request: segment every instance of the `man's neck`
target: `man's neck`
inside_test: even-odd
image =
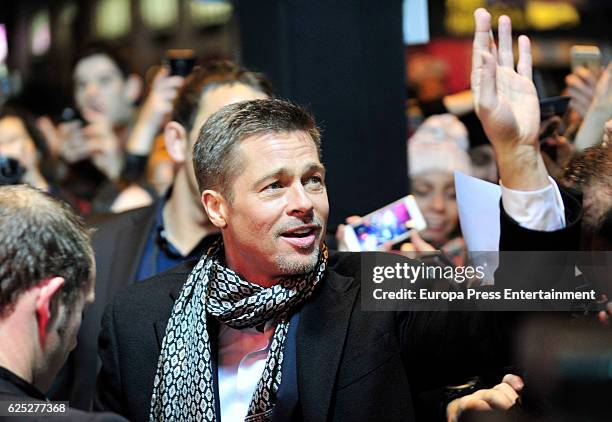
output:
[[[19,333],[15,333],[7,322],[7,324],[0,325],[0,338],[6,339],[11,337],[13,341],[2,341],[0,347],[0,366],[8,370],[29,383],[33,383],[33,374],[31,362],[31,354],[28,353],[28,348],[23,343],[19,341],[24,336],[23,332]]]
[[[171,195],[164,207],[162,212],[164,228],[167,238],[174,247],[178,250],[181,255],[186,256],[197,246],[204,237],[217,231],[216,227],[211,224],[204,211],[201,204],[194,198],[195,193],[190,188],[185,170],[181,169],[177,174]]]

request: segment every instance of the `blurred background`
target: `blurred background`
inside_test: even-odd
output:
[[[34,115],[47,115],[57,122],[64,108],[72,104],[72,66],[79,49],[93,40],[111,41],[129,49],[133,69],[149,83],[168,48],[193,48],[200,62],[215,58],[229,58],[251,69],[263,72],[270,78],[279,96],[310,106],[324,132],[324,158],[330,170],[331,223],[339,223],[348,215],[364,214],[396,199],[410,190],[407,174],[406,139],[422,120],[418,113],[410,113],[411,101],[430,102],[469,88],[469,80],[473,11],[478,7],[486,7],[495,17],[504,13],[511,17],[515,29],[532,37],[534,48],[535,82],[541,96],[556,95],[564,89],[564,78],[570,71],[570,48],[574,43],[599,45],[605,64],[612,53],[609,24],[612,13],[612,3],[608,0],[401,0],[370,1],[364,0],[313,1],[293,0],[24,0],[3,3],[0,14],[0,102],[17,95]],[[470,133],[470,142],[474,141],[478,137]]]

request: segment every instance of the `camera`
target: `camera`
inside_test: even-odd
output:
[[[13,185],[22,183],[22,178],[25,173],[25,169],[17,160],[0,155],[0,185]]]

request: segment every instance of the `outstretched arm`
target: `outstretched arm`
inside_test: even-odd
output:
[[[483,8],[475,10],[476,29],[474,38],[471,80],[476,112],[489,139],[495,148],[500,176],[505,187],[521,191],[534,191],[550,186],[547,172],[539,150],[538,133],[540,120],[539,103],[535,87],[532,81],[532,62],[530,40],[525,36],[519,36],[519,58],[515,71],[512,47],[512,32],[510,19],[506,16],[499,17],[499,50],[496,45],[491,30],[491,15]]]

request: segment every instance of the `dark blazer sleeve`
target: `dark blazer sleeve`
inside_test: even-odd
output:
[[[500,251],[573,251],[578,250],[580,237],[580,227],[582,216],[582,207],[580,199],[561,187],[560,189],[561,195],[565,209],[566,224],[564,228],[556,231],[547,232],[527,229],[522,227],[507,214],[500,202]]]
[[[97,380],[97,389],[94,401],[94,409],[99,410],[112,411],[121,414],[125,414],[122,398],[122,384],[118,353],[117,340],[115,332],[114,311],[114,301],[106,309],[102,321],[102,330],[99,339],[99,355],[102,362],[102,367]]]

